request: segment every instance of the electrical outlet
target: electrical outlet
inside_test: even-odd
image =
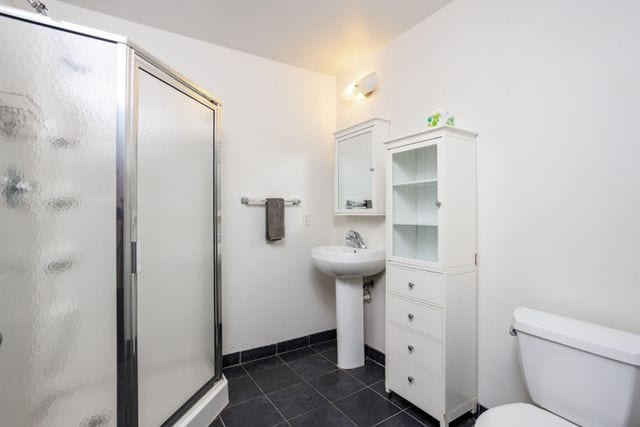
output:
[[[311,224],[311,216],[310,212],[303,212],[303,225],[306,226],[310,226]]]

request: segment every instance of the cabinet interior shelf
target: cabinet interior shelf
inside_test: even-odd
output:
[[[431,227],[438,227],[438,224],[434,223],[424,223],[410,222],[405,221],[401,222],[394,222],[394,226],[412,226]]]
[[[428,180],[406,181],[407,182],[394,183],[393,186],[395,188],[411,188],[426,187],[433,186],[437,185],[438,180],[436,179],[426,179]]]

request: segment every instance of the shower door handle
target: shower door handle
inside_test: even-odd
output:
[[[131,241],[131,268],[133,273],[135,274],[139,273],[142,269],[141,264],[141,241]]]

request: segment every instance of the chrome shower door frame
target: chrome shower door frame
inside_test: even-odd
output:
[[[134,217],[136,196],[135,191],[135,172],[136,160],[135,156],[134,119],[133,73],[134,51],[125,44],[118,44],[118,55],[117,146],[117,179],[116,194],[118,206],[117,213],[117,229],[118,265],[117,269],[118,311],[118,427],[138,425],[137,406],[137,328],[135,307],[137,307],[135,281],[133,266],[133,254],[134,228],[132,222]]]
[[[118,366],[118,377],[122,384],[118,383],[118,411],[125,412],[118,420],[128,426],[138,426],[138,388],[137,313],[138,295],[136,270],[137,244],[137,196],[138,72],[145,72],[162,81],[176,90],[204,105],[212,110],[214,119],[212,141],[214,145],[213,184],[213,235],[214,275],[212,308],[214,315],[212,330],[214,337],[214,377],[209,380],[162,425],[172,425],[177,421],[222,378],[221,272],[221,195],[220,146],[219,133],[221,104],[208,93],[143,50],[128,42],[119,46],[119,90],[118,113],[117,199],[123,203],[122,218],[118,217],[118,240],[122,253],[118,257],[118,290],[122,296],[118,309],[123,323],[119,332],[118,353],[124,362]]]

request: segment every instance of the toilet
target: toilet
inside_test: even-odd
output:
[[[477,420],[475,427],[568,427],[572,426],[595,427],[640,427],[640,335],[625,332],[563,317],[527,308],[521,307],[514,310],[514,322],[512,333],[517,336],[521,370],[531,398],[535,405],[524,403],[507,404],[487,410]]]

